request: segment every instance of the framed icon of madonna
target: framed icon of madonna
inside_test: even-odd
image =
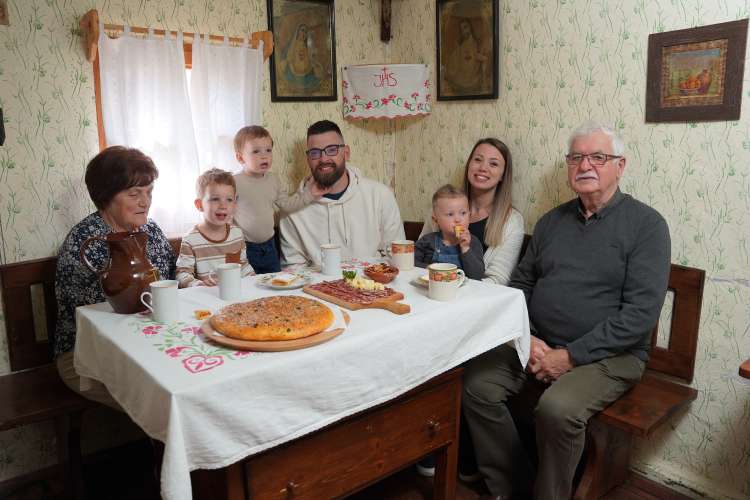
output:
[[[498,98],[498,0],[437,0],[437,20],[436,25],[437,47],[437,100],[494,99]]]
[[[270,61],[271,101],[275,102],[284,101],[337,101],[334,12],[334,0],[267,0],[269,29],[274,34],[274,49]]]

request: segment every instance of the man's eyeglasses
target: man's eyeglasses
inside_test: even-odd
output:
[[[589,162],[592,166],[601,167],[609,160],[622,158],[622,156],[599,153],[586,154],[576,153],[570,153],[565,156],[567,165],[570,167],[577,167],[583,162],[584,158],[588,158]]]
[[[305,152],[309,160],[316,160],[321,158],[325,151],[325,155],[330,157],[338,155],[339,149],[345,146],[345,144],[333,144],[321,149],[319,148],[310,148]]]

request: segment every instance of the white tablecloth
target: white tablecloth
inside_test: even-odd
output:
[[[426,290],[408,283],[425,270],[403,272],[390,286],[404,293],[412,309],[410,314],[400,316],[384,310],[350,311],[351,323],[343,334],[324,344],[302,350],[274,353],[239,352],[206,342],[192,313],[197,309],[217,309],[227,304],[219,299],[217,288],[199,287],[180,290],[181,322],[161,326],[144,314],[126,315],[114,314],[107,303],[77,309],[77,337],[75,347],[75,367],[80,375],[101,381],[130,416],[148,435],[165,443],[161,482],[164,499],[191,499],[190,470],[221,468],[266,449],[304,435],[360,411],[389,400],[458,365],[507,341],[514,341],[524,366],[529,356],[529,327],[523,294],[518,290],[471,280],[460,289],[457,300],[447,303],[428,300]],[[255,276],[243,279],[243,297],[248,300],[275,293],[302,294],[301,290],[276,293],[257,285]],[[314,274],[314,282],[324,278]]]

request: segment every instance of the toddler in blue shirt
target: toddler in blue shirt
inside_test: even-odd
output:
[[[468,198],[464,192],[450,184],[446,184],[438,189],[432,197],[432,219],[438,227],[439,231],[424,235],[415,244],[415,265],[426,268],[429,264],[438,262],[455,264],[458,268],[463,269],[467,277],[480,280],[484,277],[485,269],[483,248],[480,240],[468,231],[470,210]]]

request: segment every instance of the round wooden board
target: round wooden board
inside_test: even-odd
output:
[[[336,337],[345,331],[344,327],[322,332],[306,337],[298,339],[283,341],[252,341],[235,339],[222,335],[214,330],[210,324],[210,320],[206,320],[201,326],[204,333],[207,338],[218,344],[240,350],[267,352],[277,352],[301,349],[309,347],[323,343]],[[350,316],[344,311],[342,311],[343,316],[347,326],[350,321]]]

